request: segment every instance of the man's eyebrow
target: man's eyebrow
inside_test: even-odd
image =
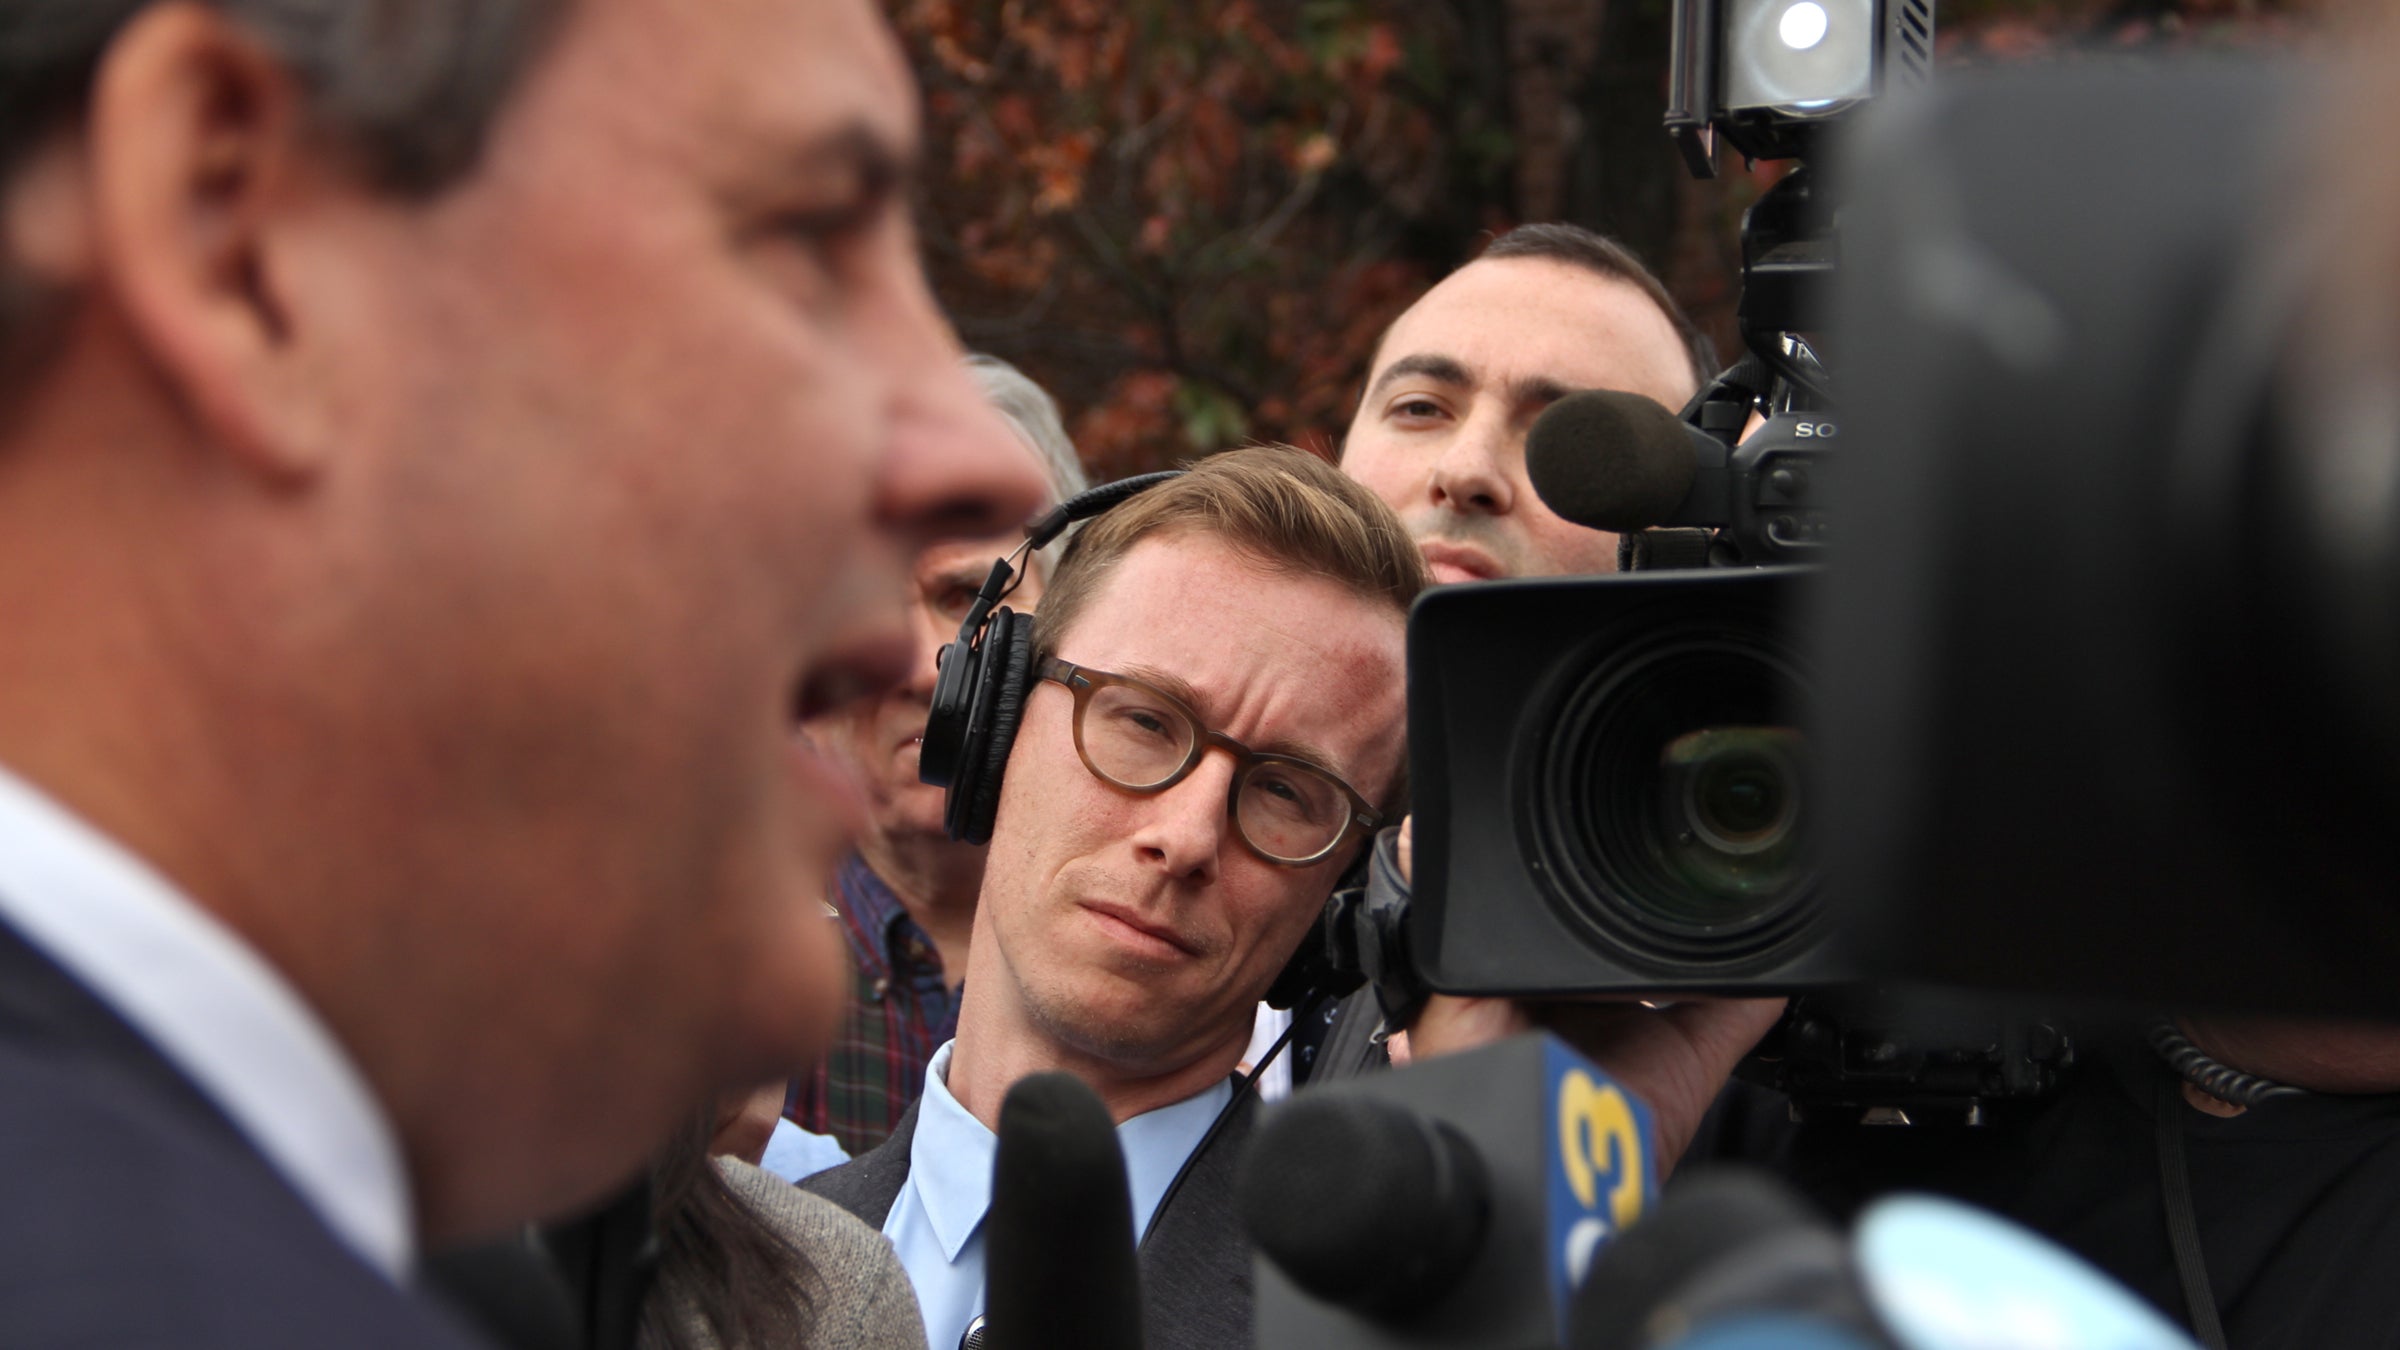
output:
[[[1465,387],[1474,383],[1465,365],[1455,358],[1437,353],[1414,353],[1396,360],[1378,375],[1368,390],[1365,399],[1371,399],[1395,380],[1411,376],[1422,376],[1444,384]]]
[[[919,167],[918,147],[864,120],[853,120],[803,146],[795,158],[796,168],[807,176],[849,175],[856,181],[859,199],[878,201],[899,196],[914,183]]]
[[[1212,718],[1197,690],[1186,681],[1171,673],[1137,665],[1128,667],[1121,673],[1149,684],[1174,697],[1206,722]],[[1323,752],[1303,743],[1278,740],[1248,747],[1257,753],[1276,755],[1299,761],[1343,782],[1348,781]]]
[[[938,584],[963,584],[971,588],[980,585],[991,571],[991,561],[976,555],[969,555],[925,568],[920,574],[920,580]]]
[[[1543,409],[1574,392],[1573,388],[1547,376],[1528,376],[1509,381],[1506,387],[1507,405],[1513,409]]]

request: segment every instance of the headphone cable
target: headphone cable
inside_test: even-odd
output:
[[[1228,1101],[1184,1161],[1155,1206],[1137,1245],[1137,1252],[1146,1245],[1162,1217],[1202,1156],[1208,1151],[1247,1099],[1255,1096],[1260,1078],[1289,1043],[1302,1021],[1303,1015],[1322,999],[1322,994],[1312,991],[1294,1007],[1292,1021],[1255,1066],[1237,1082]]]

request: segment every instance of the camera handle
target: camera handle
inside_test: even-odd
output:
[[[1364,979],[1371,987],[1387,1028],[1405,1028],[1414,1020],[1434,991],[1418,974],[1410,957],[1406,921],[1412,898],[1410,884],[1401,876],[1397,856],[1398,826],[1382,829],[1372,847],[1365,886],[1338,890],[1327,903],[1327,950],[1336,969]]]

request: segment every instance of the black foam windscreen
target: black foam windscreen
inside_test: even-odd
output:
[[[1296,1285],[1327,1301],[1381,1316],[1402,1314],[1431,1303],[1452,1289],[1478,1251],[1490,1216],[1490,1179],[1479,1152],[1458,1130],[1391,1101],[1302,1094],[1264,1126],[1243,1160],[1236,1184],[1236,1205],[1253,1239]]]
[[[1103,1350],[1136,1350],[1142,1344],[1140,1299],[1129,1194],[1123,1157],[1109,1112],[1092,1090],[1068,1073],[1052,1072],[1029,1076],[1012,1087],[1001,1105],[991,1205],[985,1224],[987,1248],[986,1346],[991,1350],[1049,1350],[1069,1346]]]
[[[1235,1206],[1256,1245],[1254,1345],[1273,1350],[1479,1350],[1499,1346],[1557,1346],[1570,1292],[1617,1233],[1640,1222],[1657,1197],[1651,1113],[1639,1099],[1552,1036],[1529,1035],[1379,1073],[1319,1084],[1269,1108],[1249,1143],[1235,1187]],[[1414,1292],[1417,1305],[1397,1314],[1360,1305]],[[1300,1282],[1303,1278],[1338,1295],[1324,1297]],[[1484,1217],[1474,1218],[1476,1194],[1484,1197]]]
[[[1719,1168],[1681,1179],[1657,1210],[1616,1238],[1595,1263],[1572,1303],[1569,1343],[1571,1350],[1627,1350],[1656,1343],[1650,1335],[1661,1318],[1710,1268],[1736,1260],[1743,1250],[1790,1235],[1831,1235],[1831,1228],[1784,1186],[1761,1173],[1739,1168]]]
[[[1593,390],[1569,395],[1552,404],[1535,421],[1527,436],[1526,459],[1530,481],[1541,500],[1560,517],[1579,525],[1622,533],[1670,523],[1693,486],[1699,463],[1691,437],[1704,435],[1646,396],[1619,391]]]

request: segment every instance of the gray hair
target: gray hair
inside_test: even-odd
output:
[[[1062,502],[1088,489],[1089,480],[1065,428],[1057,404],[1046,391],[1010,363],[991,355],[970,353],[964,360],[987,399],[1006,417],[1017,437],[1040,458],[1051,490],[1052,503]]]
[[[1003,415],[1020,441],[1035,453],[1041,462],[1050,491],[1050,504],[1061,503],[1087,489],[1089,482],[1051,395],[1013,365],[997,357],[978,353],[966,356],[965,362],[988,401]],[[1078,522],[1049,547],[1032,555],[1031,565],[1046,582],[1057,557],[1082,526]]]
[[[251,33],[290,70],[311,101],[311,113],[327,143],[352,155],[368,183],[402,197],[430,197],[463,177],[475,164],[490,126],[573,0],[207,0]],[[43,140],[80,120],[97,72],[115,35],[151,0],[0,0],[0,193]],[[27,374],[47,346],[41,335],[54,330],[65,299],[22,274],[0,255],[0,397]]]
[[[492,121],[571,0],[208,0],[276,54],[306,90],[325,132],[356,153],[372,182],[395,193],[429,196],[471,168]],[[100,63],[115,35],[151,0],[0,0],[0,177],[12,173],[34,143],[80,115]]]

